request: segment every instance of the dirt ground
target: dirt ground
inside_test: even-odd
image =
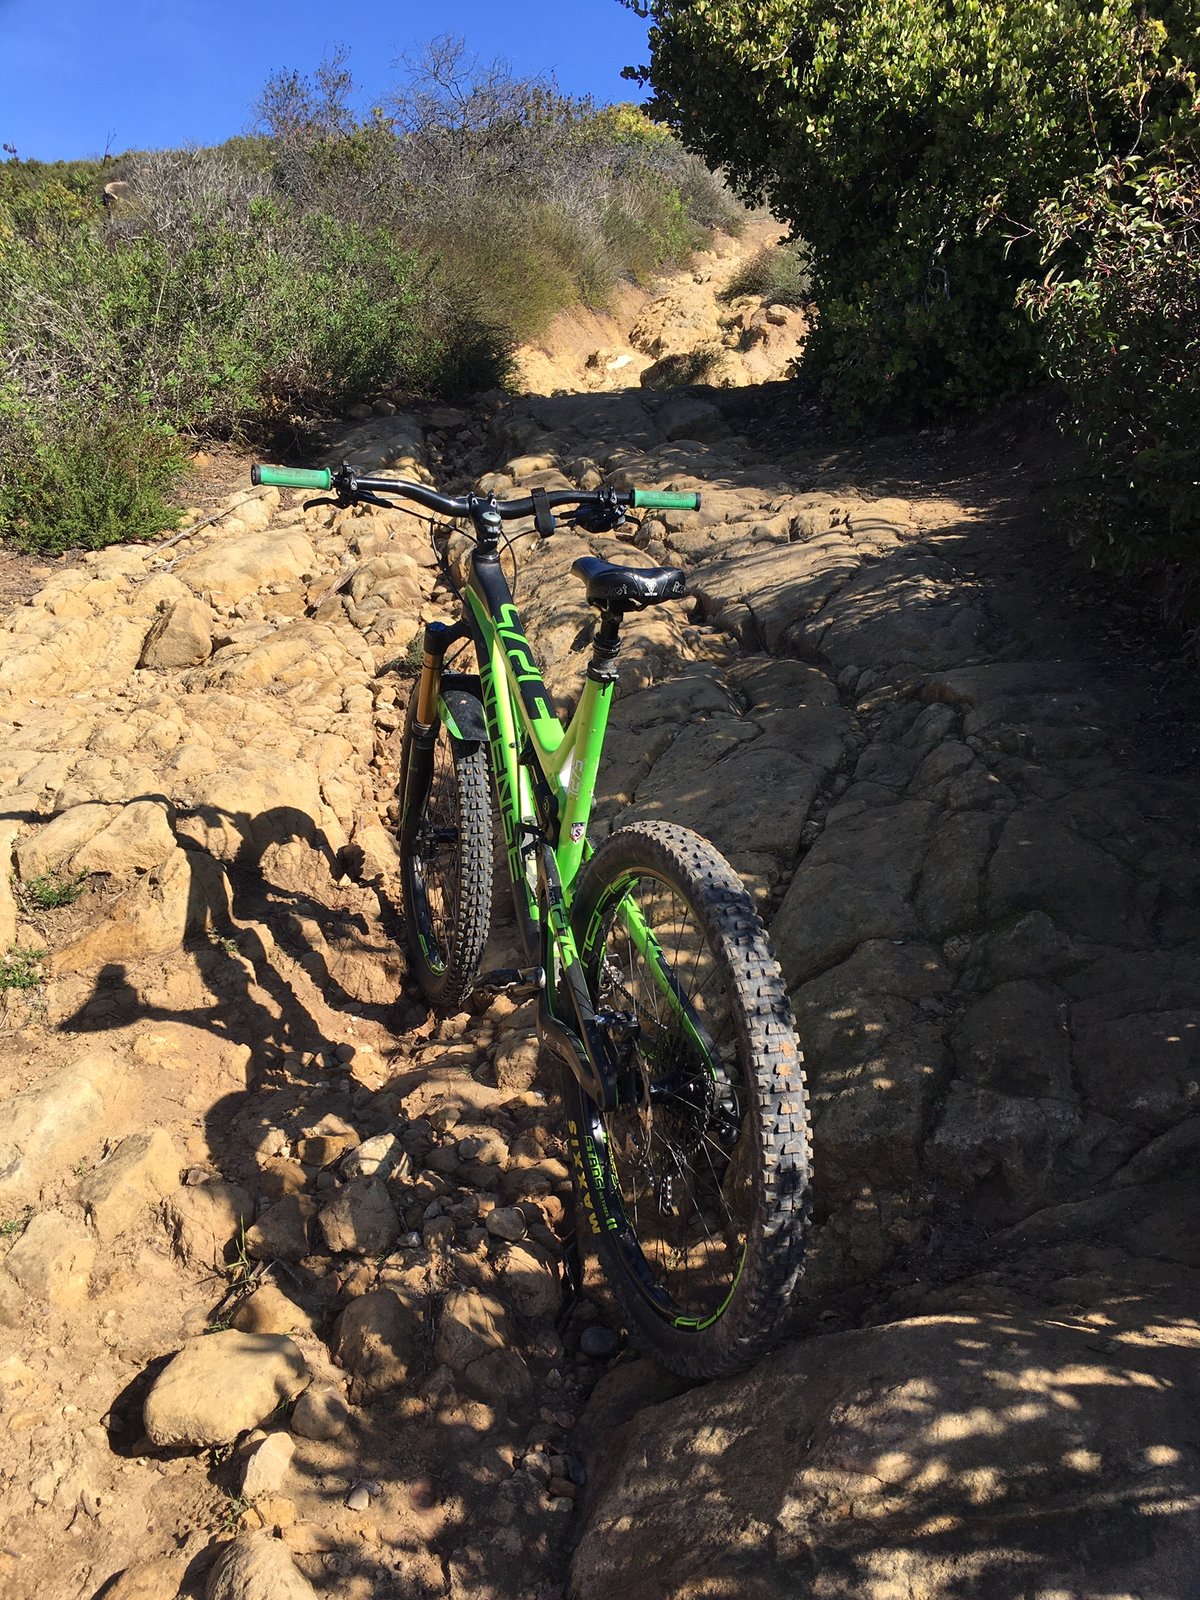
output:
[[[1064,539],[1055,499],[1064,461],[1039,403],[956,428],[855,440],[832,434],[785,376],[802,319],[768,321],[766,304],[722,302],[720,288],[762,229],[597,321],[564,322],[524,358],[528,393],[465,407],[400,407],[326,429],[328,457],[503,493],[584,479],[702,490],[702,513],[646,520],[628,542],[561,533],[523,556],[521,603],[555,685],[568,694],[580,672],[578,554],[684,566],[691,599],[631,623],[596,826],[667,816],[714,838],[768,913],[808,1058],[816,1134],[817,1227],[795,1339],[758,1374],[711,1388],[727,1451],[706,1430],[707,1400],[638,1359],[594,1278],[564,1321],[559,1273],[571,1198],[550,1073],[538,1056],[529,1006],[502,997],[440,1019],[418,1000],[401,951],[394,828],[396,743],[411,680],[392,666],[443,606],[423,520],[400,512],[303,510],[298,496],[249,489],[248,460],[227,451],[198,462],[187,538],[49,562],[0,557],[0,954],[9,951],[0,1022],[0,1584],[11,1600],[148,1600],[253,1595],[541,1600],[606,1593],[659,1596],[1177,1594],[1197,1502],[1186,1372],[1200,1321],[1192,1175],[1200,1070],[1196,688],[1186,659],[1143,596],[1089,570]],[[1016,1441],[1012,1388],[1074,1394],[1070,1438],[1048,1399],[1042,1434],[1063,1471],[1038,1480]],[[662,393],[635,381],[656,361],[705,346],[732,363],[728,386]],[[893,1471],[899,1418],[933,1406],[918,1468]],[[958,1568],[929,1528],[958,1527],[967,1552],[988,1503],[987,1564]],[[167,1421],[160,1380],[182,1350],[201,1375]],[[1112,1394],[1158,1385],[1176,1404],[1151,1412],[1105,1410]],[[971,1339],[1001,1352],[981,1374],[957,1355]],[[764,1403],[780,1418],[767,1457],[753,1443]],[[1105,1518],[1127,1555],[1087,1544]]]

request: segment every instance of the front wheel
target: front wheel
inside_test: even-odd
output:
[[[741,882],[711,845],[682,826],[644,823],[619,829],[600,845],[580,874],[574,892],[573,929],[593,1001],[624,1070],[621,1104],[605,1114],[567,1074],[567,1123],[578,1187],[581,1243],[590,1241],[630,1330],[647,1353],[684,1376],[713,1377],[749,1366],[766,1351],[787,1325],[811,1219],[809,1125],[802,1062],[782,976],[759,918]]]
[[[415,692],[405,720],[400,767],[400,848],[405,924],[413,971],[427,1000],[439,1009],[454,1010],[461,1006],[473,989],[490,926],[492,882],[491,810],[487,758],[483,746],[454,739],[439,722],[427,730],[415,721]]]

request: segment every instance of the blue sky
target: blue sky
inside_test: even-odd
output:
[[[20,157],[46,161],[97,156],[105,151],[215,143],[247,129],[256,97],[272,71],[295,68],[307,73],[337,44],[348,46],[350,68],[369,105],[397,75],[391,63],[438,34],[458,34],[483,59],[505,56],[518,74],[554,73],[565,93],[590,94],[601,102],[638,97],[636,87],[620,80],[621,66],[645,59],[645,23],[614,0],[353,0],[0,0],[0,141],[15,146]]]

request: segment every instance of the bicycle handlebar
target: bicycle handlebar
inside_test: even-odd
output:
[[[482,497],[450,497],[441,495],[423,485],[403,480],[360,476],[346,469],[336,474],[327,469],[292,468],[255,464],[250,471],[253,485],[325,491],[344,486],[351,495],[357,490],[370,494],[388,493],[413,501],[439,514],[450,517],[468,517],[473,506],[485,503]],[[701,503],[700,493],[678,493],[636,489],[627,491],[552,490],[545,493],[545,503],[549,506],[602,504],[605,500],[637,509],[698,510]],[[536,509],[531,495],[518,499],[489,502],[504,520],[533,515]]]

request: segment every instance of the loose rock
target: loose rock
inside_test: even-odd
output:
[[[80,1184],[77,1196],[100,1239],[107,1242],[128,1230],[142,1217],[149,1216],[152,1205],[175,1188],[179,1178],[180,1158],[171,1138],[160,1128],[123,1139],[110,1157]]]
[[[335,1327],[334,1352],[341,1364],[354,1374],[354,1394],[359,1396],[397,1387],[406,1380],[413,1361],[414,1349],[413,1317],[398,1296],[390,1290],[382,1289],[354,1299],[340,1317]]]
[[[188,1267],[221,1269],[225,1264],[229,1248],[253,1214],[253,1203],[248,1193],[236,1185],[213,1181],[189,1186],[175,1190],[164,1203],[164,1213],[176,1253]]]
[[[408,1163],[408,1159],[396,1135],[384,1133],[373,1137],[347,1153],[341,1164],[341,1171],[346,1178],[375,1177],[385,1180],[395,1172],[402,1171]]]
[[[243,1476],[242,1491],[247,1500],[278,1493],[287,1475],[295,1450],[294,1440],[286,1433],[278,1432],[270,1435],[257,1449],[247,1462]]]
[[[553,1267],[530,1247],[522,1245],[513,1245],[507,1252],[502,1262],[506,1292],[519,1313],[529,1319],[539,1321],[552,1320],[560,1308],[561,1292],[557,1274]]]
[[[268,1283],[262,1285],[238,1305],[232,1319],[234,1327],[241,1331],[259,1334],[286,1334],[296,1331],[312,1332],[312,1318],[274,1284]]]
[[[476,1290],[460,1289],[447,1294],[439,1320],[436,1347],[437,1359],[456,1373],[460,1373],[473,1361],[493,1350],[504,1348],[509,1343],[507,1313],[504,1304],[494,1296]]]
[[[509,1241],[518,1241],[524,1238],[527,1232],[527,1223],[524,1215],[517,1207],[498,1207],[489,1213],[485,1221],[487,1232],[494,1237]]]
[[[209,1576],[205,1590],[205,1600],[316,1600],[316,1591],[295,1565],[286,1545],[267,1533],[250,1533],[240,1535],[222,1551]]]
[[[535,1032],[529,1030],[506,1037],[497,1048],[494,1063],[497,1086],[506,1093],[515,1094],[529,1090],[537,1078],[541,1048]]]
[[[180,600],[163,612],[147,634],[139,665],[146,668],[165,670],[194,666],[206,660],[211,652],[214,615],[210,607],[190,596]]]
[[[330,1440],[344,1430],[350,1418],[349,1408],[340,1393],[329,1385],[312,1385],[301,1395],[294,1408],[291,1420],[291,1430],[300,1436],[315,1440]]]
[[[110,1586],[103,1588],[104,1600],[176,1600],[186,1572],[186,1564],[174,1557],[163,1557],[135,1564],[125,1569]]]
[[[351,1181],[319,1215],[316,1223],[330,1252],[378,1256],[392,1247],[399,1233],[399,1222],[384,1182],[375,1176]]]
[[[158,1447],[181,1446],[201,1447],[232,1442],[242,1432],[264,1421],[282,1403],[292,1400],[309,1383],[309,1372],[302,1353],[288,1337],[228,1330],[197,1338],[178,1353],[158,1376],[145,1400],[144,1419],[147,1435]]]
[[[245,1233],[246,1254],[257,1260],[299,1261],[309,1254],[308,1225],[318,1211],[317,1203],[307,1196],[297,1194],[288,1196],[266,1210]]]
[[[620,1347],[620,1336],[613,1330],[601,1324],[592,1324],[583,1330],[579,1340],[579,1348],[584,1355],[592,1359],[600,1360],[609,1359],[617,1353]]]

